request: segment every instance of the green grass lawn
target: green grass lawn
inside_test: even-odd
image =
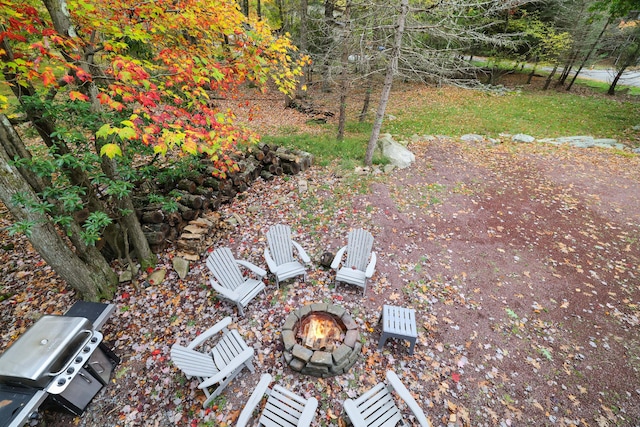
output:
[[[465,97],[455,96],[456,102],[443,102],[431,103],[427,106],[408,109],[397,113],[397,119],[385,125],[386,132],[399,135],[424,134],[439,134],[457,137],[471,132],[495,137],[502,133],[526,133],[538,138],[578,135],[589,135],[600,137],[623,138],[628,128],[640,124],[640,103],[619,101],[598,97],[589,97],[552,91],[546,92],[515,92],[500,96],[478,91],[466,91]]]
[[[397,139],[407,139],[414,135],[442,135],[457,137],[471,133],[497,138],[501,133],[526,133],[538,139],[551,137],[589,135],[600,138],[615,138],[635,146],[640,145],[640,131],[632,129],[640,124],[640,101],[626,101],[597,94],[590,96],[551,90],[545,91],[523,89],[500,95],[487,92],[449,87],[428,89],[416,94],[416,87],[394,82],[394,90],[381,133],[391,133]],[[373,111],[369,120],[365,123],[359,123],[354,119],[347,122],[345,140],[341,142],[335,140],[336,128],[332,125],[319,125],[319,133],[307,134],[297,129],[287,128],[270,135],[263,135],[263,142],[293,147],[313,153],[321,164],[327,163],[335,157],[349,164],[362,162],[370,134]],[[359,101],[352,100],[353,105]]]

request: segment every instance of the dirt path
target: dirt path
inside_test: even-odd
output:
[[[357,177],[328,168],[314,168],[301,176],[257,183],[221,212],[242,219],[225,240],[213,242],[213,246],[229,245],[239,257],[263,266],[264,232],[276,222],[292,224],[294,236],[316,261],[307,283],[291,282],[278,291],[270,280],[266,294],[250,305],[242,319],[229,304],[212,299],[203,262],[194,264],[188,278],[180,281],[170,267],[171,252],[163,253],[159,267],[169,270],[164,284],[140,290],[124,284],[113,301],[118,309],[103,331],[123,360],[111,384],[93,402],[83,418],[45,414],[49,427],[67,426],[232,425],[262,371],[272,373],[280,383],[298,393],[319,398],[320,404],[314,426],[339,425],[343,399],[357,395],[383,379],[385,370],[394,369],[416,397],[434,425],[469,426],[640,426],[640,270],[640,160],[603,150],[584,150],[532,145],[462,143],[444,139],[410,145],[418,160],[412,168],[381,176]],[[318,300],[337,302],[349,310],[361,327],[363,350],[361,358],[346,375],[324,379],[299,376],[282,363],[280,327],[289,310]],[[226,315],[231,315],[241,333],[256,350],[256,374],[242,373],[211,409],[201,409],[203,395],[172,366],[167,356],[172,342],[188,340]],[[30,248],[19,240],[11,251],[0,249],[3,286],[16,290],[15,298],[2,302],[2,346],[30,325],[36,312],[64,312],[74,298],[35,257],[24,255]],[[364,226],[374,234],[379,263],[366,299],[358,288],[341,285],[336,293],[330,272],[317,267],[319,255],[343,245],[349,227]],[[378,353],[378,316],[383,303],[416,308],[420,330],[414,356],[408,355],[406,343],[392,340]],[[298,179],[307,179],[309,192],[298,193]]]

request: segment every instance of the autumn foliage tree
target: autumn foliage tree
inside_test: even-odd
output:
[[[285,94],[295,89],[305,59],[293,59],[294,47],[286,36],[276,37],[264,22],[249,19],[239,11],[235,1],[162,0],[153,2],[88,0],[29,0],[17,2],[1,0],[0,5],[0,53],[4,83],[11,91],[0,91],[1,122],[0,179],[0,197],[16,219],[11,231],[26,233],[37,250],[56,271],[86,298],[94,300],[113,295],[116,277],[97,247],[108,233],[117,253],[128,260],[131,248],[143,269],[156,263],[135,215],[131,198],[135,184],[157,173],[159,163],[168,168],[190,156],[209,156],[222,177],[236,166],[228,155],[239,142],[255,143],[257,136],[236,121],[232,111],[218,107],[217,99],[233,97],[239,87],[248,82],[264,90],[271,81]],[[34,131],[38,137],[35,143],[25,144],[21,135]],[[27,122],[26,132],[15,132],[11,123]],[[63,242],[60,230],[70,239]]]

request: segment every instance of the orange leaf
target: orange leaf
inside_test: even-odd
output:
[[[90,98],[86,95],[80,92],[76,91],[71,91],[69,95],[71,100],[75,101],[77,100],[84,101],[88,101],[89,99]]]

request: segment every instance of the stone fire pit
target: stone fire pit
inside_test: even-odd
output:
[[[356,361],[361,351],[360,335],[356,323],[345,309],[338,305],[322,303],[314,303],[302,307],[289,314],[282,328],[282,335],[284,346],[284,359],[293,370],[302,374],[325,378],[346,373]],[[342,330],[341,341],[327,348],[315,349],[305,345],[299,336],[299,327],[312,313],[321,313],[332,317]]]

